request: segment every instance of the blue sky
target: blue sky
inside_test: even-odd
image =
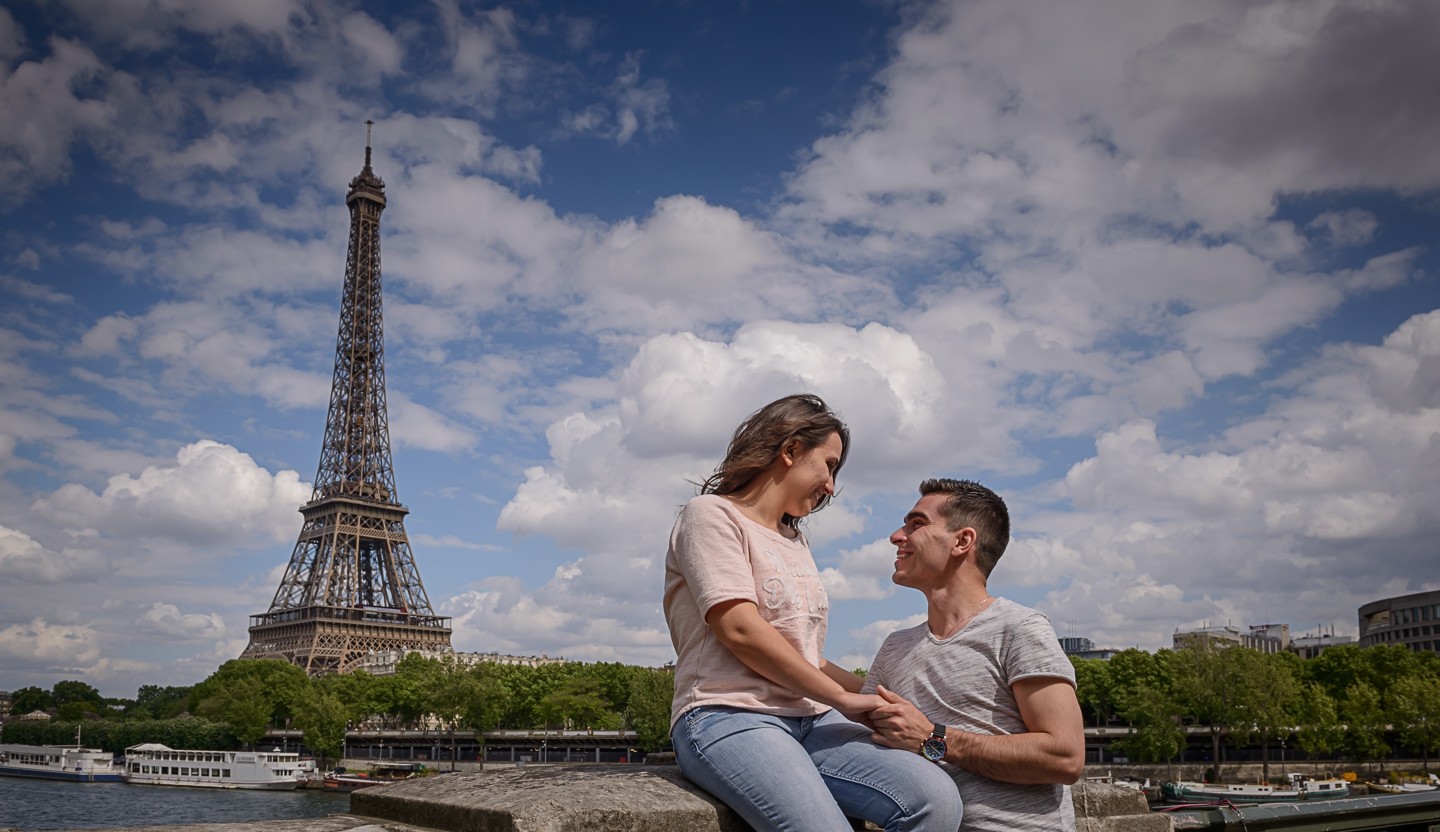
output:
[[[1047,612],[1059,630],[1111,646],[1165,647],[1176,628],[1226,622],[1354,632],[1357,605],[1378,597],[1435,588],[1440,410],[1440,285],[1433,243],[1440,175],[1439,10],[1424,2],[1139,0],[818,3],[403,3],[170,0],[4,0],[0,16],[0,175],[7,183],[0,238],[0,688],[79,678],[120,697],[144,683],[193,684],[245,647],[247,616],[267,610],[297,535],[323,432],[346,241],[345,186],[362,166],[366,119],[374,119],[374,170],[388,183],[383,235],[389,389],[397,482],[421,574],[438,612],[454,617],[455,648],[659,664],[673,658],[659,606],[664,544],[677,508],[715,464],[735,423],[767,400],[804,389],[824,395],[851,424],[856,442],[838,500],[807,526],[833,601],[828,656],[864,666],[886,633],[924,611],[921,596],[889,585],[892,531],[925,475],[976,477],[1010,501],[1016,533],[991,589]]]

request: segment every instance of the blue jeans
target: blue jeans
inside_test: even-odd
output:
[[[835,832],[851,829],[847,816],[868,820],[891,832],[956,832],[962,817],[961,801],[955,783],[941,768],[913,752],[876,746],[869,739],[870,731],[833,711],[814,717],[783,717],[724,707],[699,707],[683,714],[671,733],[679,767],[686,778],[726,803],[757,830],[782,830],[786,832]]]

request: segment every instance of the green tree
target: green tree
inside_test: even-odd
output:
[[[275,659],[236,659],[225,662],[211,676],[192,688],[190,699],[190,711],[204,716],[201,705],[204,701],[218,696],[233,697],[233,688],[244,681],[246,690],[260,690],[262,699],[268,709],[265,721],[281,727],[291,718],[291,706],[311,684],[303,669],[284,661]]]
[[[135,701],[125,714],[130,718],[139,718],[166,719],[177,717],[188,708],[192,686],[175,686],[141,685],[138,690]]]
[[[57,709],[57,719],[69,722],[75,722],[87,719],[93,719],[98,717],[95,706],[88,702],[73,701],[60,704]]]
[[[1417,653],[1402,645],[1391,644],[1370,646],[1361,650],[1361,654],[1369,670],[1366,680],[1374,687],[1384,700],[1392,684],[1399,680],[1412,676],[1419,671],[1420,664]]]
[[[500,680],[494,663],[481,663],[468,667],[462,666],[453,661],[443,663],[441,674],[435,680],[436,687],[431,697],[435,715],[445,723],[451,740],[452,762],[455,757],[455,729],[466,728],[474,730],[483,755],[484,731],[497,727],[507,710],[510,694],[504,683]]]
[[[1082,659],[1071,656],[1070,660],[1075,670],[1077,683],[1077,695],[1080,705],[1094,717],[1095,727],[1103,727],[1108,723],[1110,715],[1115,708],[1115,689],[1110,667],[1106,661],[1098,659]]]
[[[36,711],[48,711],[56,706],[52,693],[35,686],[28,686],[17,690],[12,693],[11,706],[11,713],[17,715],[30,713]]]
[[[395,673],[377,678],[377,687],[382,693],[388,705],[387,712],[403,725],[413,725],[426,715],[437,711],[434,694],[439,689],[444,670],[439,660],[412,652],[397,662]]]
[[[661,750],[670,744],[669,731],[671,710],[674,693],[674,669],[662,668],[658,669],[643,669],[632,677],[630,690],[628,716],[631,729],[635,731],[641,748],[647,751]]]
[[[1174,690],[1185,711],[1208,730],[1211,740],[1213,765],[1218,769],[1223,760],[1223,734],[1242,721],[1241,695],[1237,688],[1237,675],[1241,662],[1232,654],[1243,647],[1218,648],[1206,639],[1193,646],[1172,652],[1176,677]]]
[[[1440,746],[1440,678],[1418,673],[1413,673],[1394,681],[1387,695],[1390,701],[1389,712],[1400,740],[1406,746],[1421,750],[1424,770],[1428,772],[1429,754]]]
[[[1343,747],[1344,729],[1340,722],[1336,700],[1327,692],[1324,686],[1316,682],[1302,684],[1297,695],[1294,713],[1296,728],[1295,741],[1297,746],[1313,759],[1331,754]]]
[[[86,683],[74,680],[64,680],[56,683],[52,689],[53,700],[57,706],[69,703],[83,703],[91,706],[88,710],[92,712],[98,712],[104,709],[105,705],[104,698],[97,689]]]
[[[304,743],[320,757],[323,769],[325,760],[340,759],[343,755],[347,718],[346,706],[334,693],[317,684],[309,687],[299,696],[294,704],[293,724],[303,732]]]
[[[1290,737],[1294,723],[1294,714],[1300,690],[1289,660],[1279,654],[1269,655],[1245,648],[1231,648],[1229,657],[1234,664],[1233,677],[1240,686],[1237,713],[1241,722],[1235,729],[1253,740],[1258,739],[1262,748],[1262,778],[1269,781],[1270,750],[1272,743]]]
[[[497,729],[508,711],[512,694],[502,679],[494,663],[478,663],[465,672],[474,680],[473,695],[461,716],[462,724],[479,732]]]
[[[1389,752],[1384,738],[1387,722],[1382,706],[1380,693],[1375,687],[1366,682],[1357,682],[1347,689],[1345,698],[1341,700],[1339,708],[1345,730],[1343,748],[1362,761],[1381,759]]]
[[[258,676],[244,676],[234,679],[201,701],[198,708],[199,715],[208,719],[226,723],[242,743],[250,747],[267,733],[273,711],[273,706],[263,682]],[[178,747],[193,748],[197,746],[185,745]]]
[[[357,725],[367,718],[384,714],[387,710],[387,704],[381,699],[379,687],[375,676],[364,670],[360,670],[349,673],[327,675],[319,680],[322,688],[340,700],[345,707],[347,723]]]
[[[532,729],[545,727],[546,721],[540,710],[540,703],[547,696],[556,691],[583,668],[580,664],[567,662],[547,664],[534,667],[520,665],[495,665],[498,677],[506,686],[511,695],[509,707],[502,723],[503,728]]]
[[[618,729],[623,721],[621,715],[612,709],[610,702],[605,698],[600,682],[592,676],[575,676],[563,683],[560,688],[546,695],[538,705],[537,711],[547,727],[560,727]]]
[[[1362,682],[1374,684],[1372,677],[1373,668],[1364,651],[1371,648],[1362,648],[1355,644],[1345,644],[1328,648],[1305,664],[1306,680],[1321,685],[1336,702],[1344,699],[1347,691],[1353,686]]]
[[[1125,737],[1115,742],[1116,748],[1132,758],[1144,762],[1165,762],[1168,770],[1174,759],[1184,747],[1185,737],[1182,725],[1182,707],[1169,691],[1142,685],[1128,690],[1124,699],[1117,705],[1121,716],[1131,728]],[[1169,776],[1173,779],[1173,769]]]

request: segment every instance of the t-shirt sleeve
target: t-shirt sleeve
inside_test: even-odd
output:
[[[1006,657],[1006,672],[1010,684],[1022,679],[1037,677],[1052,677],[1062,679],[1074,687],[1076,683],[1074,668],[1062,649],[1050,623],[1042,614],[1036,613],[1024,618],[1013,630]]]
[[[685,505],[675,527],[673,546],[677,566],[683,575],[703,618],[713,606],[723,601],[746,600],[758,603],[755,589],[753,572],[741,531],[735,519],[731,517],[713,500],[696,499]]]

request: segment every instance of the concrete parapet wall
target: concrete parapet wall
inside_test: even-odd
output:
[[[1082,781],[1071,788],[1076,820],[1076,832],[1172,832],[1173,822],[1169,815],[1150,812],[1146,798],[1140,790],[1099,783]]]
[[[720,802],[688,783],[674,767],[555,766],[500,769],[443,775],[357,791],[351,795],[351,810],[354,814],[451,832],[750,832],[750,827]],[[1089,782],[1074,789],[1077,832],[1171,832],[1170,817],[1151,814],[1140,791]]]
[[[750,828],[719,802],[684,781],[677,768],[665,766],[550,766],[484,770],[406,781],[351,793],[352,813],[453,832],[719,832],[750,832]]]

